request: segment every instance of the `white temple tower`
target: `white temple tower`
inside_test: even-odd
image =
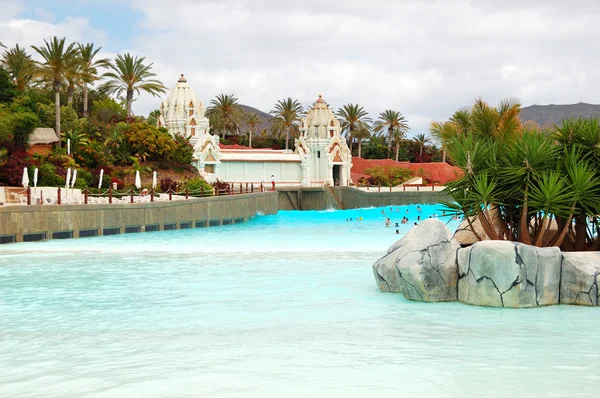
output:
[[[339,121],[320,95],[315,104],[301,121],[300,128],[300,138],[296,140],[296,151],[303,156],[302,165],[302,186],[310,186],[316,183],[323,183],[329,185],[348,185],[350,181],[350,171],[352,166],[351,155],[345,139],[340,138],[341,129]]]
[[[206,110],[202,101],[196,99],[194,92],[188,84],[182,73],[177,84],[171,91],[166,100],[161,103],[160,110],[160,115],[157,122],[157,127],[166,127],[169,133],[173,136],[177,134],[190,138],[191,145],[194,146],[202,136],[206,135],[209,131],[209,121],[205,114]]]

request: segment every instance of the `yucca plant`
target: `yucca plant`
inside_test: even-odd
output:
[[[566,250],[585,250],[599,245],[597,215],[600,211],[600,127],[597,120],[567,120],[551,134],[531,128],[524,128],[518,118],[518,104],[511,100],[503,101],[497,108],[491,107],[481,100],[477,100],[472,109],[458,111],[451,120],[434,126],[447,141],[448,153],[458,167],[463,168],[464,176],[448,184],[446,191],[453,199],[453,203],[445,203],[447,211],[464,216],[473,232],[472,220],[478,219],[489,238],[496,240],[510,240],[538,246],[560,246]]]

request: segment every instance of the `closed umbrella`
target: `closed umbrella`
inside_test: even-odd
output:
[[[29,182],[28,171],[27,167],[24,167],[24,169],[22,179],[22,185],[25,189],[26,188],[29,186]]]
[[[38,168],[36,167],[34,171],[34,178],[33,176],[34,187],[37,187],[38,177]]]
[[[139,170],[136,171],[135,182],[135,187],[138,189],[140,189],[142,184],[141,185],[141,180],[139,172]]]
[[[68,189],[70,180],[71,178],[71,168],[68,168],[66,176],[66,181],[65,188]]]
[[[101,189],[102,184],[103,180],[103,176],[104,172],[103,169],[101,169],[99,177],[99,180],[98,189]]]
[[[71,188],[73,188],[75,184],[76,181],[77,171],[78,170],[74,169],[73,172],[71,184]]]
[[[157,175],[156,171],[153,172],[152,187],[154,189],[156,189],[157,183]]]

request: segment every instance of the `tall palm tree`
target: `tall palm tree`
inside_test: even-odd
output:
[[[154,63],[144,64],[145,57],[139,57],[126,53],[127,54],[118,54],[114,62],[109,62],[105,65],[111,70],[101,76],[109,79],[100,87],[102,91],[119,96],[125,93],[126,111],[128,117],[132,116],[132,103],[134,99],[134,93],[140,94],[141,90],[156,96],[166,92],[167,88],[158,80],[153,78],[157,75],[150,71]]]
[[[72,57],[67,61],[64,76],[66,83],[66,87],[67,105],[72,107],[75,87],[82,85],[85,78],[82,69],[82,64],[81,59],[78,47],[76,56]]]
[[[60,92],[63,85],[64,75],[68,65],[72,58],[77,56],[77,50],[74,42],[67,46],[65,37],[59,39],[56,36],[48,40],[44,40],[44,46],[31,46],[43,59],[43,62],[39,63],[36,69],[36,74],[41,80],[51,84],[53,87],[55,95],[55,129],[58,136],[61,137],[60,110]]]
[[[24,91],[25,89],[32,80],[35,72],[35,63],[32,59],[31,56],[26,53],[25,49],[21,47],[17,44],[15,47],[8,50],[3,53],[3,57],[0,62],[7,70],[12,78],[14,83],[19,91]]]
[[[426,144],[430,143],[431,141],[430,137],[425,134],[417,134],[413,139],[419,146],[420,149],[419,156],[421,159],[423,155],[424,146],[425,148]]]
[[[434,136],[441,144],[442,156],[442,162],[446,162],[447,146],[450,140],[457,136],[458,132],[456,123],[450,121],[445,122],[432,122],[430,125],[430,134]]]
[[[357,139],[358,145],[358,157],[361,158],[362,156],[362,143],[363,139],[367,139],[370,138],[371,134],[371,127],[366,123],[361,123],[358,127],[358,129],[354,131],[353,136]]]
[[[400,145],[405,136],[405,134],[401,129],[397,128],[396,127],[393,131],[392,136],[394,142],[395,152],[395,161],[399,161],[399,153]]]
[[[303,113],[303,106],[296,100],[289,97],[287,99],[279,100],[272,111],[269,113],[274,117],[271,119],[272,123],[272,131],[280,133],[285,131],[285,149],[289,149],[289,140],[291,132],[297,133],[299,129],[299,123]]]
[[[399,129],[404,135],[409,129],[408,122],[402,114],[403,113],[393,110],[386,110],[380,113],[379,117],[374,126],[375,131],[387,130],[388,134],[388,151],[387,158],[390,158],[391,147],[393,139],[393,135],[394,129]]]
[[[244,121],[247,126],[248,126],[249,132],[249,147],[252,148],[252,137],[254,133],[254,129],[259,125],[263,122],[262,121],[259,116],[255,113],[254,112],[250,112],[250,113],[245,114]]]
[[[211,126],[215,126],[215,130],[223,132],[223,137],[224,139],[227,132],[233,133],[237,133],[243,117],[243,112],[237,98],[232,94],[219,94],[211,101],[206,113],[210,120]]]
[[[83,117],[88,117],[88,84],[100,79],[97,68],[102,67],[108,67],[110,60],[108,59],[95,59],[102,47],[94,48],[94,44],[90,43],[84,45],[78,44],[82,69],[85,78],[83,81]]]
[[[358,104],[350,104],[345,105],[337,110],[336,114],[341,120],[341,124],[342,130],[346,132],[347,139],[350,151],[352,154],[353,141],[354,135],[357,130],[359,130],[362,124],[368,124],[372,122],[364,108]]]

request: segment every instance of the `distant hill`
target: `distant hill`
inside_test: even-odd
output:
[[[562,105],[534,105],[521,108],[520,117],[523,122],[530,120],[534,121],[543,126],[547,126],[549,127],[555,124],[560,124],[563,119],[570,118],[585,118],[596,117],[600,118],[600,105],[589,104],[585,103],[576,103],[578,104]]]
[[[271,134],[270,128],[272,123],[269,121],[272,117],[271,115],[255,108],[245,105],[241,105],[242,110],[246,113],[256,113],[261,120],[261,124],[256,127],[255,134],[259,134],[263,129],[267,129],[267,134]],[[246,130],[244,126],[244,131]]]

